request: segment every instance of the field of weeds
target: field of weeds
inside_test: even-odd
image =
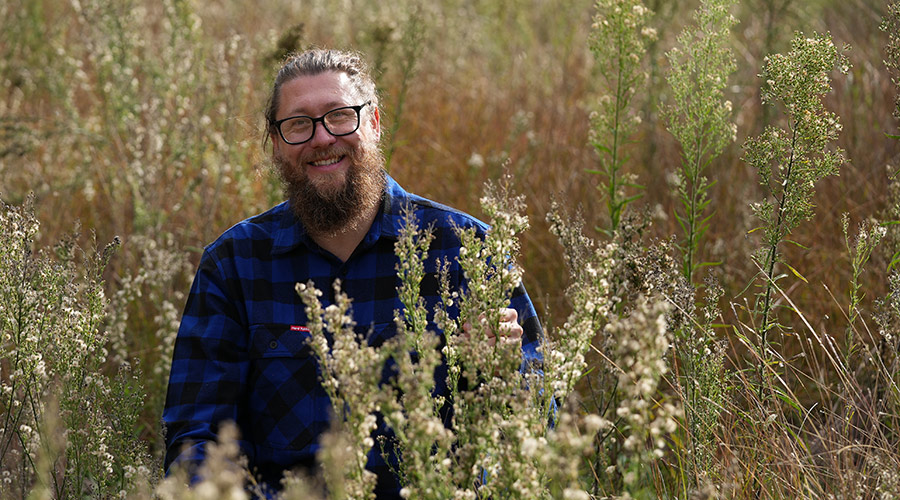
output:
[[[359,50],[368,56],[382,94],[383,145],[390,173],[404,188],[493,222],[493,238],[485,242],[481,258],[521,272],[547,331],[541,376],[497,368],[482,385],[502,402],[476,394],[469,420],[438,436],[424,431],[434,415],[396,396],[430,377],[428,356],[408,365],[387,397],[364,404],[351,394],[331,395],[361,423],[374,411],[403,413],[404,487],[409,498],[900,498],[900,182],[900,3],[869,0],[710,0],[683,2],[620,0],[265,1],[256,6],[222,1],[0,0],[0,498],[242,498],[260,493],[238,459],[233,433],[225,430],[204,471],[206,480],[189,489],[184,475],[162,478],[161,416],[173,345],[186,295],[202,248],[234,223],[282,201],[264,141],[263,109],[274,74],[285,55],[312,46]],[[324,490],[299,476],[286,479],[283,498],[308,498],[327,490],[330,498],[369,498],[371,480],[352,466],[372,444],[353,430],[335,424],[322,453]],[[343,353],[369,359],[435,348],[406,316],[411,330],[387,351]],[[494,298],[471,298],[471,312],[511,292],[473,259],[470,279],[483,278]],[[424,234],[411,230],[404,262],[417,263]],[[315,311],[315,294],[297,296]],[[405,286],[417,291],[416,277],[403,275]],[[474,357],[480,346],[459,346]]]

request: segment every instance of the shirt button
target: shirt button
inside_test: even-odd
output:
[[[269,348],[274,350],[275,349],[278,347],[278,342],[274,340],[272,340],[269,344]]]

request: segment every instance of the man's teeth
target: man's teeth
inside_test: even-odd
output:
[[[343,157],[334,157],[325,159],[317,161],[311,162],[310,163],[311,165],[316,166],[323,166],[333,164],[338,162]]]

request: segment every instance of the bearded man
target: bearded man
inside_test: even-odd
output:
[[[482,235],[488,226],[470,216],[405,191],[386,173],[380,148],[380,113],[375,85],[359,54],[326,50],[311,50],[288,58],[275,79],[265,118],[274,161],[283,182],[287,200],[266,212],[236,224],[205,249],[189,295],[176,342],[163,419],[166,426],[166,471],[176,464],[193,467],[203,460],[207,443],[215,441],[219,424],[234,421],[240,430],[240,448],[260,482],[277,491],[284,471],[299,468],[314,473],[320,435],[329,428],[331,403],[317,376],[317,363],[307,343],[309,336],[304,305],[295,292],[295,284],[312,281],[322,293],[323,307],[333,302],[333,281],[340,278],[343,291],[351,297],[357,332],[372,345],[379,345],[395,334],[394,311],[403,309],[396,290],[399,283],[393,246],[404,223],[403,209],[410,206],[423,227],[433,227],[436,236],[429,251],[421,294],[429,311],[439,302],[437,258],[451,261],[450,285],[459,291],[464,279],[456,261],[461,246],[454,228],[475,228]],[[535,358],[541,328],[528,295],[521,286],[514,293],[499,334],[522,338],[523,357]],[[369,456],[367,468],[378,475],[377,498],[399,498],[400,483],[376,448]],[[446,394],[446,365],[436,371],[437,392]]]

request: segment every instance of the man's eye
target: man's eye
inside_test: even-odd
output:
[[[282,127],[284,131],[302,131],[308,129],[311,125],[311,120],[303,118],[305,119],[298,119],[290,120],[284,123]]]
[[[352,110],[337,110],[329,113],[328,117],[329,121],[344,121],[351,120],[355,118],[355,112]]]

